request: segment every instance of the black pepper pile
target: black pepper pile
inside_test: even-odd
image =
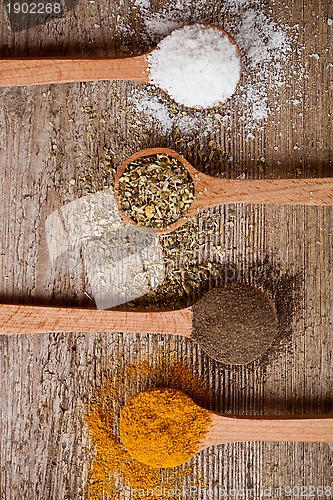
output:
[[[278,321],[273,301],[262,291],[254,287],[244,284],[236,284],[211,290],[193,306],[193,331],[192,336],[209,356],[225,364],[246,364],[260,357],[271,345],[278,331]]]

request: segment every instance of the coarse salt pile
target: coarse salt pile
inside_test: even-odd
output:
[[[241,63],[237,46],[228,35],[219,29],[199,24],[194,24],[174,31],[160,42],[157,48],[148,56],[149,68],[149,80],[164,90],[178,103],[190,107],[213,107],[227,100],[234,92],[240,77]]]

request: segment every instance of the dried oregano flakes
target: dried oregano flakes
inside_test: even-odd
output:
[[[178,220],[190,206],[194,198],[194,185],[189,173],[179,160],[166,154],[157,154],[140,158],[128,164],[125,170],[119,179],[118,196],[120,204],[127,216],[141,226],[160,228],[170,225]]]

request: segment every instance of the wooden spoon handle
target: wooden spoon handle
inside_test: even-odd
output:
[[[290,442],[333,442],[333,415],[305,415],[264,417],[252,416],[237,416],[229,417],[213,414],[212,417],[212,425],[201,448],[228,442],[256,441],[269,442],[279,441]]]
[[[176,311],[140,312],[98,310],[19,305],[0,304],[0,334],[19,334],[65,332],[118,332],[141,333],[161,333],[179,335],[190,338],[192,330],[192,309],[188,308]]]
[[[133,80],[143,82],[148,82],[148,65],[146,55],[144,55],[121,58],[42,58],[0,59],[0,87],[32,85],[59,83],[81,82],[103,80]]]
[[[203,194],[198,196],[194,204],[201,209],[222,204],[231,203],[271,204],[292,205],[333,206],[333,178],[291,179],[238,180],[226,179],[217,179],[210,176],[199,174],[199,179],[196,183],[196,191]]]

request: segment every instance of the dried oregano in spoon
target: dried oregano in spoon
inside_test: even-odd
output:
[[[156,154],[151,156],[142,157],[128,164],[125,170],[119,179],[118,198],[121,206],[127,216],[141,226],[156,228],[167,226],[177,221],[190,206],[194,198],[194,185],[190,174],[180,161],[173,157],[166,154]]]
[[[248,179],[244,180],[234,179],[222,179],[209,176],[198,171],[184,158],[178,153],[168,148],[149,148],[135,153],[122,164],[117,172],[114,185],[118,207],[123,220],[129,223],[145,226],[148,232],[156,232],[166,233],[174,230],[204,209],[223,204],[241,203],[333,206],[333,178],[299,179]]]

